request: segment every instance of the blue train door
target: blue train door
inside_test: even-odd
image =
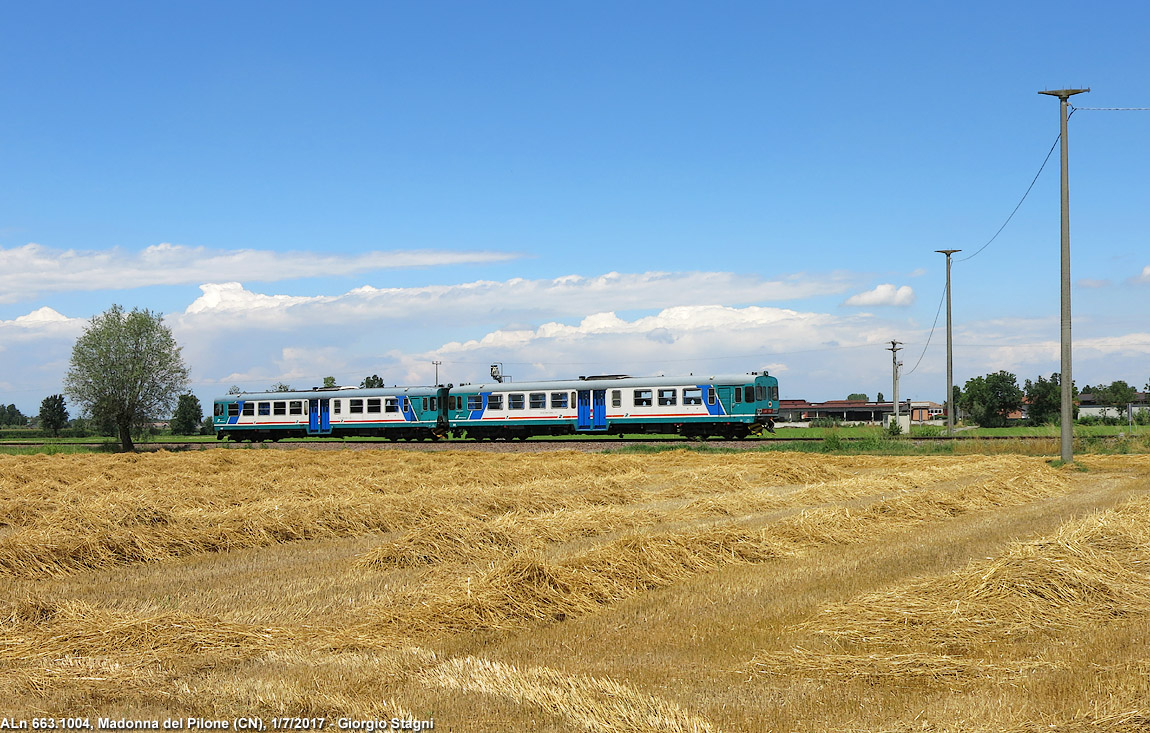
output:
[[[311,399],[309,407],[309,420],[308,433],[314,435],[324,435],[332,433],[330,422],[330,399],[324,398],[322,399]]]
[[[580,431],[598,431],[605,430],[607,426],[606,413],[606,390],[582,390],[578,392],[577,419],[576,429]]]

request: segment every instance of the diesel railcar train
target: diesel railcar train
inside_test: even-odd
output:
[[[764,371],[744,374],[637,377],[622,375],[587,376],[565,381],[506,382],[437,386],[366,388],[321,388],[305,391],[230,394],[215,400],[213,422],[218,439],[260,441],[296,437],[382,437],[394,440],[441,440],[449,435],[481,440],[523,440],[535,436],[577,435],[676,434],[692,438],[741,438],[773,430],[779,407],[778,380]]]

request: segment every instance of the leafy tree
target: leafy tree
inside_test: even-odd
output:
[[[134,308],[129,314],[119,305],[113,305],[110,309],[92,318],[73,348],[69,370],[65,378],[65,391],[87,412],[101,421],[110,421],[114,426],[124,451],[134,450],[133,434],[140,435],[149,421],[171,413],[178,395],[187,387],[188,373],[181,356],[181,350],[159,313]]]
[[[323,380],[323,387],[328,389],[333,388],[337,386],[336,380],[334,376],[326,376]]]
[[[67,425],[68,419],[68,413],[65,406],[65,397],[61,394],[45,397],[41,404],[39,415],[40,422],[43,428],[52,431],[53,437],[59,437],[59,431]]]
[[[28,423],[28,418],[17,408],[15,404],[10,404],[6,406],[0,405],[0,425],[25,427]]]
[[[884,396],[882,392],[877,392],[876,402],[880,403],[884,401]]]
[[[173,434],[180,435],[194,435],[200,433],[200,424],[203,418],[203,413],[201,404],[197,397],[191,394],[184,394],[179,396],[176,410],[170,424]]]
[[[1061,414],[1061,398],[1060,373],[1054,372],[1048,381],[1040,376],[1036,382],[1025,381],[1024,391],[1028,405],[1029,423],[1033,425],[1052,424],[1060,424]],[[1077,398],[1078,390],[1073,387],[1073,396]],[[1077,413],[1076,405],[1073,409],[1075,417]]]
[[[385,386],[383,379],[377,375],[372,375],[364,378],[360,385],[361,388],[381,388]]]
[[[1023,391],[1018,387],[1015,375],[1004,370],[995,373],[970,379],[965,384],[960,404],[965,414],[982,427],[1000,427],[1007,425],[1007,417],[1010,413],[1020,409],[1022,405]]]
[[[1136,399],[1137,390],[1122,380],[1117,380],[1112,383],[1103,389],[1098,396],[1097,401],[1102,404],[1114,407],[1119,414],[1126,405],[1135,401]]]
[[[268,390],[270,392],[289,392],[293,391],[291,386],[283,382],[279,382],[270,386]]]
[[[243,394],[243,390],[237,385],[231,385],[227,391],[226,395],[232,395]]]
[[[846,400],[855,400],[868,401],[868,395],[861,393],[852,393],[847,396]]]

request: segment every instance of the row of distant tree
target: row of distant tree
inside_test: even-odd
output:
[[[1057,424],[1061,417],[1061,393],[1060,374],[1054,373],[1047,379],[1040,376],[1034,381],[1027,379],[1022,387],[1018,386],[1016,375],[1004,370],[995,373],[969,379],[961,389],[955,386],[954,400],[965,417],[982,427],[1000,427],[1006,425],[1011,414],[1020,411],[1025,403],[1027,407],[1027,422],[1032,425]],[[1081,393],[1091,395],[1095,404],[1121,410],[1137,400],[1137,390],[1122,379],[1107,385],[1083,386]],[[1072,384],[1072,393],[1075,403],[1073,416],[1077,419],[1080,390]],[[1150,379],[1144,389],[1150,393]]]
[[[1027,422],[1032,425],[1057,424],[1061,416],[1061,398],[1060,375],[1056,372],[1047,379],[1040,376],[1034,381],[1027,379],[1021,387],[1015,375],[1005,370],[969,379],[963,387],[954,386],[953,401],[965,418],[983,427],[999,427],[1007,425],[1011,414],[1019,412],[1025,403],[1027,407]],[[1122,380],[1118,380],[1109,384],[1085,385],[1080,393],[1091,395],[1094,404],[1114,408],[1117,413],[1125,409],[1126,405],[1136,402],[1138,389]],[[869,400],[865,393],[853,393],[847,396],[848,400]],[[1080,391],[1075,386],[1072,390],[1075,402],[1074,415],[1077,420],[1077,403]],[[884,397],[880,391],[876,400],[881,403]],[[1150,379],[1143,390],[1150,393]]]

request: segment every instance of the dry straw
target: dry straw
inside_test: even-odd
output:
[[[517,703],[531,705],[569,721],[578,729],[600,733],[634,732],[639,733],[709,733],[714,730],[710,723],[686,711],[675,703],[642,693],[609,679],[565,674],[549,668],[535,667],[521,670],[513,665],[472,657],[453,659],[424,673],[421,678],[423,682],[451,690],[507,698]]]

